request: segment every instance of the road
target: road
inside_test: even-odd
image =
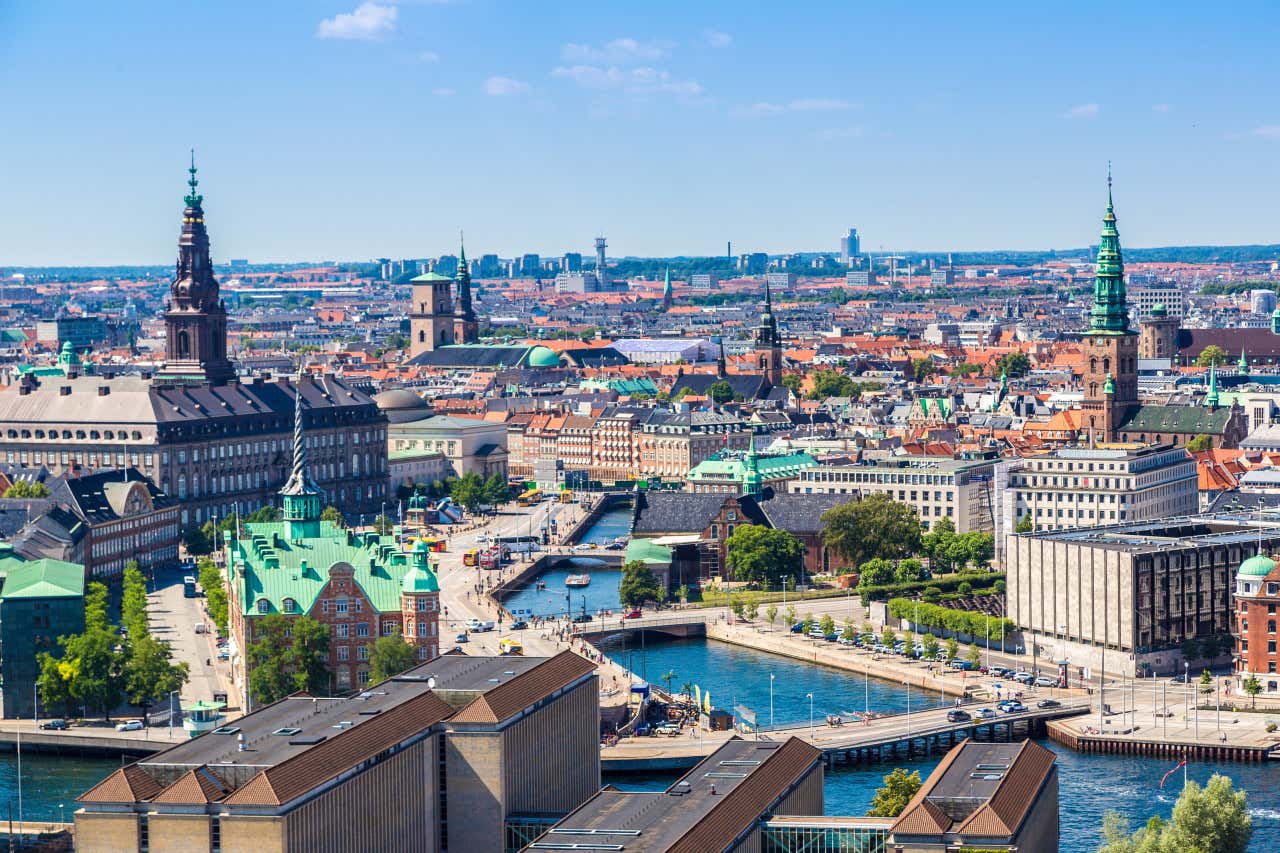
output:
[[[214,693],[228,693],[231,681],[229,663],[216,661],[215,629],[205,616],[203,597],[184,598],[182,582],[184,572],[178,568],[159,572],[149,586],[148,611],[151,632],[158,639],[169,642],[174,661],[187,663],[190,669],[189,681],[175,701],[179,703],[213,699]],[[197,624],[206,624],[206,633],[196,634]]]

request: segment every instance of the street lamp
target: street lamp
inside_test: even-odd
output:
[[[775,674],[770,672],[770,729],[772,730],[774,726],[774,686]]]
[[[1190,718],[1189,685],[1189,662],[1184,659],[1184,728],[1188,728],[1190,724],[1189,716]]]
[[[909,681],[903,681],[907,689],[906,692],[907,701],[906,710],[907,729],[908,745],[908,754],[910,754],[911,723],[910,716],[910,685]]]
[[[813,722],[814,714],[814,698],[812,692],[806,694],[806,696],[810,702],[809,728],[811,740],[814,736],[814,726]]]
[[[171,740],[173,737],[173,730],[174,708],[173,698],[175,694],[179,694],[180,690],[171,690],[168,695],[170,707],[169,722],[169,736]]]

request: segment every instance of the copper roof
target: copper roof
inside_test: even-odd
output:
[[[202,767],[186,772],[154,798],[153,802],[171,804],[205,804],[224,799],[234,788],[206,767]]]
[[[147,800],[159,793],[164,786],[135,763],[116,770],[102,781],[76,799],[80,802],[95,803],[122,803],[129,804]]]
[[[560,689],[595,670],[594,664],[575,653],[564,651],[546,660],[529,670],[485,692],[455,714],[450,721],[456,723],[494,724],[508,719]]]
[[[675,843],[667,849],[669,853],[705,853],[727,849],[732,843],[746,832],[796,784],[812,770],[821,757],[822,751],[793,736],[776,750],[754,772],[724,795],[723,799]]]
[[[449,716],[453,709],[433,693],[423,693],[357,726],[352,727],[297,755],[260,772],[224,800],[229,805],[253,805],[276,806],[284,805],[365,760],[424,730]]]

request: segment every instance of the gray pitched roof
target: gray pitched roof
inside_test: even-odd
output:
[[[766,489],[759,499],[754,501],[771,527],[799,534],[819,534],[823,528],[821,517],[825,512],[835,506],[850,502],[852,498],[848,495],[788,493]],[[753,499],[744,497],[744,503]]]
[[[632,533],[640,535],[656,535],[701,532],[708,526],[724,504],[727,495],[660,491],[642,491],[638,493],[633,521]]]

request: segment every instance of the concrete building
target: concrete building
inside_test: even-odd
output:
[[[94,314],[82,314],[80,315],[65,315],[46,320],[39,320],[36,324],[36,340],[60,347],[69,342],[76,351],[80,352],[109,341],[109,331],[107,323],[102,315]]]
[[[569,651],[551,658],[444,656],[425,663],[368,690],[343,698],[289,697],[206,734],[119,769],[79,797],[75,815],[77,848],[81,853],[254,851],[258,853],[474,851],[514,850],[599,791],[598,688],[594,665]]]
[[[1107,676],[1182,672],[1181,644],[1186,640],[1220,639],[1232,631],[1236,568],[1249,556],[1280,547],[1280,524],[1274,519],[1253,522],[1245,515],[1197,515],[1061,531],[1010,535],[1006,540],[1007,613],[1022,632],[1024,647],[1077,668],[1072,677],[1096,678],[1104,659]]]
[[[1250,306],[1250,311],[1255,314],[1267,315],[1268,320],[1277,307],[1276,291],[1268,289],[1254,289],[1249,292]]]
[[[840,239],[839,258],[842,265],[849,266],[853,260],[857,258],[860,254],[860,239],[856,228],[850,228],[845,236]]]
[[[449,477],[461,477],[469,472],[487,478],[497,473],[505,479],[507,475],[507,428],[505,424],[476,419],[431,414],[430,403],[408,389],[395,389],[378,394],[374,399],[388,419],[387,448],[391,481],[395,485],[431,481],[422,478],[435,471]]]
[[[15,552],[8,543],[0,543],[0,676],[3,680],[0,698],[5,718],[32,718],[35,714],[35,683],[40,674],[37,656],[42,652],[59,655],[58,637],[84,632],[84,616],[85,568],[78,564],[49,559],[27,560]],[[55,709],[42,709],[50,716]]]
[[[912,506],[926,528],[944,517],[950,518],[959,533],[995,530],[995,517],[993,487],[996,459],[958,460],[943,457],[911,456],[847,465],[820,465],[800,471],[798,477],[788,485],[791,493],[848,495],[854,498],[882,492],[898,502]]]
[[[877,277],[874,271],[870,269],[852,269],[846,275],[846,286],[853,287],[865,287],[874,285],[878,283]]]
[[[1181,321],[1178,317],[1170,316],[1165,305],[1158,302],[1140,322],[1138,353],[1141,359],[1176,359],[1178,354],[1178,333]]]
[[[710,273],[693,273],[688,276],[688,285],[689,289],[697,291],[708,291],[719,288],[719,278],[716,274]]]
[[[1044,456],[1027,457],[1021,469],[1010,473],[1009,486],[1013,493],[1014,519],[1030,518],[1035,530],[1046,531],[1160,519],[1195,513],[1198,508],[1198,481],[1195,461],[1185,449],[1170,444],[1149,446],[1128,444],[1087,448],[1067,447]]]
[[[1234,618],[1235,652],[1235,690],[1239,696],[1249,696],[1244,684],[1251,679],[1257,679],[1261,690],[1258,695],[1270,698],[1280,697],[1280,654],[1277,650],[1277,610],[1280,606],[1280,564],[1276,559],[1260,553],[1242,562],[1236,575]]]
[[[626,792],[610,787],[600,791],[521,850],[605,850],[632,853],[750,853],[771,848],[763,845],[764,819],[772,815],[820,815],[823,811],[823,764],[821,751],[794,737],[782,743],[731,739],[662,792]]]
[[[604,289],[596,272],[588,270],[580,270],[578,271],[562,271],[556,274],[554,281],[555,293],[590,293],[599,292]]]
[[[737,271],[746,275],[758,275],[764,273],[768,265],[768,257],[767,253],[761,252],[745,253],[738,256],[736,267]]]
[[[1154,286],[1136,286],[1128,289],[1127,301],[1134,320],[1139,322],[1143,319],[1150,317],[1157,306],[1164,306],[1167,315],[1181,320],[1185,315],[1184,295],[1181,289],[1175,286],[1158,287]]]

